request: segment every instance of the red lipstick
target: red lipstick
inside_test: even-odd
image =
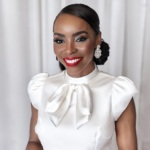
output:
[[[82,57],[74,57],[70,58],[64,58],[64,60],[67,66],[71,67],[75,66],[80,63],[80,62],[82,59]]]

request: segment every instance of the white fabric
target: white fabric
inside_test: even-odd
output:
[[[136,94],[136,89],[132,81],[125,77],[121,76],[117,78],[99,71],[98,71],[97,66],[94,71],[87,75],[83,77],[79,78],[73,78],[68,75],[66,71],[53,76],[49,76],[43,73],[37,75],[30,81],[28,89],[32,104],[38,109],[39,113],[38,118],[38,122],[36,126],[36,131],[42,143],[44,150],[49,150],[50,147],[53,150],[95,150],[111,150],[110,145],[114,131],[114,123],[122,113],[128,105],[133,96]]]

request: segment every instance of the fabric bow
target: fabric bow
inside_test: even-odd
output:
[[[67,112],[69,108],[73,97],[73,93],[76,92],[76,127],[78,128],[84,124],[88,122],[92,107],[91,106],[91,97],[89,89],[87,85],[85,84],[62,84],[57,90],[52,97],[50,97],[46,105],[45,111],[48,113],[51,120],[54,125],[57,126]]]

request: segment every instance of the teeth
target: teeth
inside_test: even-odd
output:
[[[65,59],[66,62],[70,64],[76,63],[76,62],[80,60],[81,59],[75,59],[71,60]]]

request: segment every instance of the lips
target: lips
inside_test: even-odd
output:
[[[79,65],[79,63],[82,59],[82,57],[78,57],[74,58],[64,58],[64,60],[67,66],[76,66],[78,63]]]

